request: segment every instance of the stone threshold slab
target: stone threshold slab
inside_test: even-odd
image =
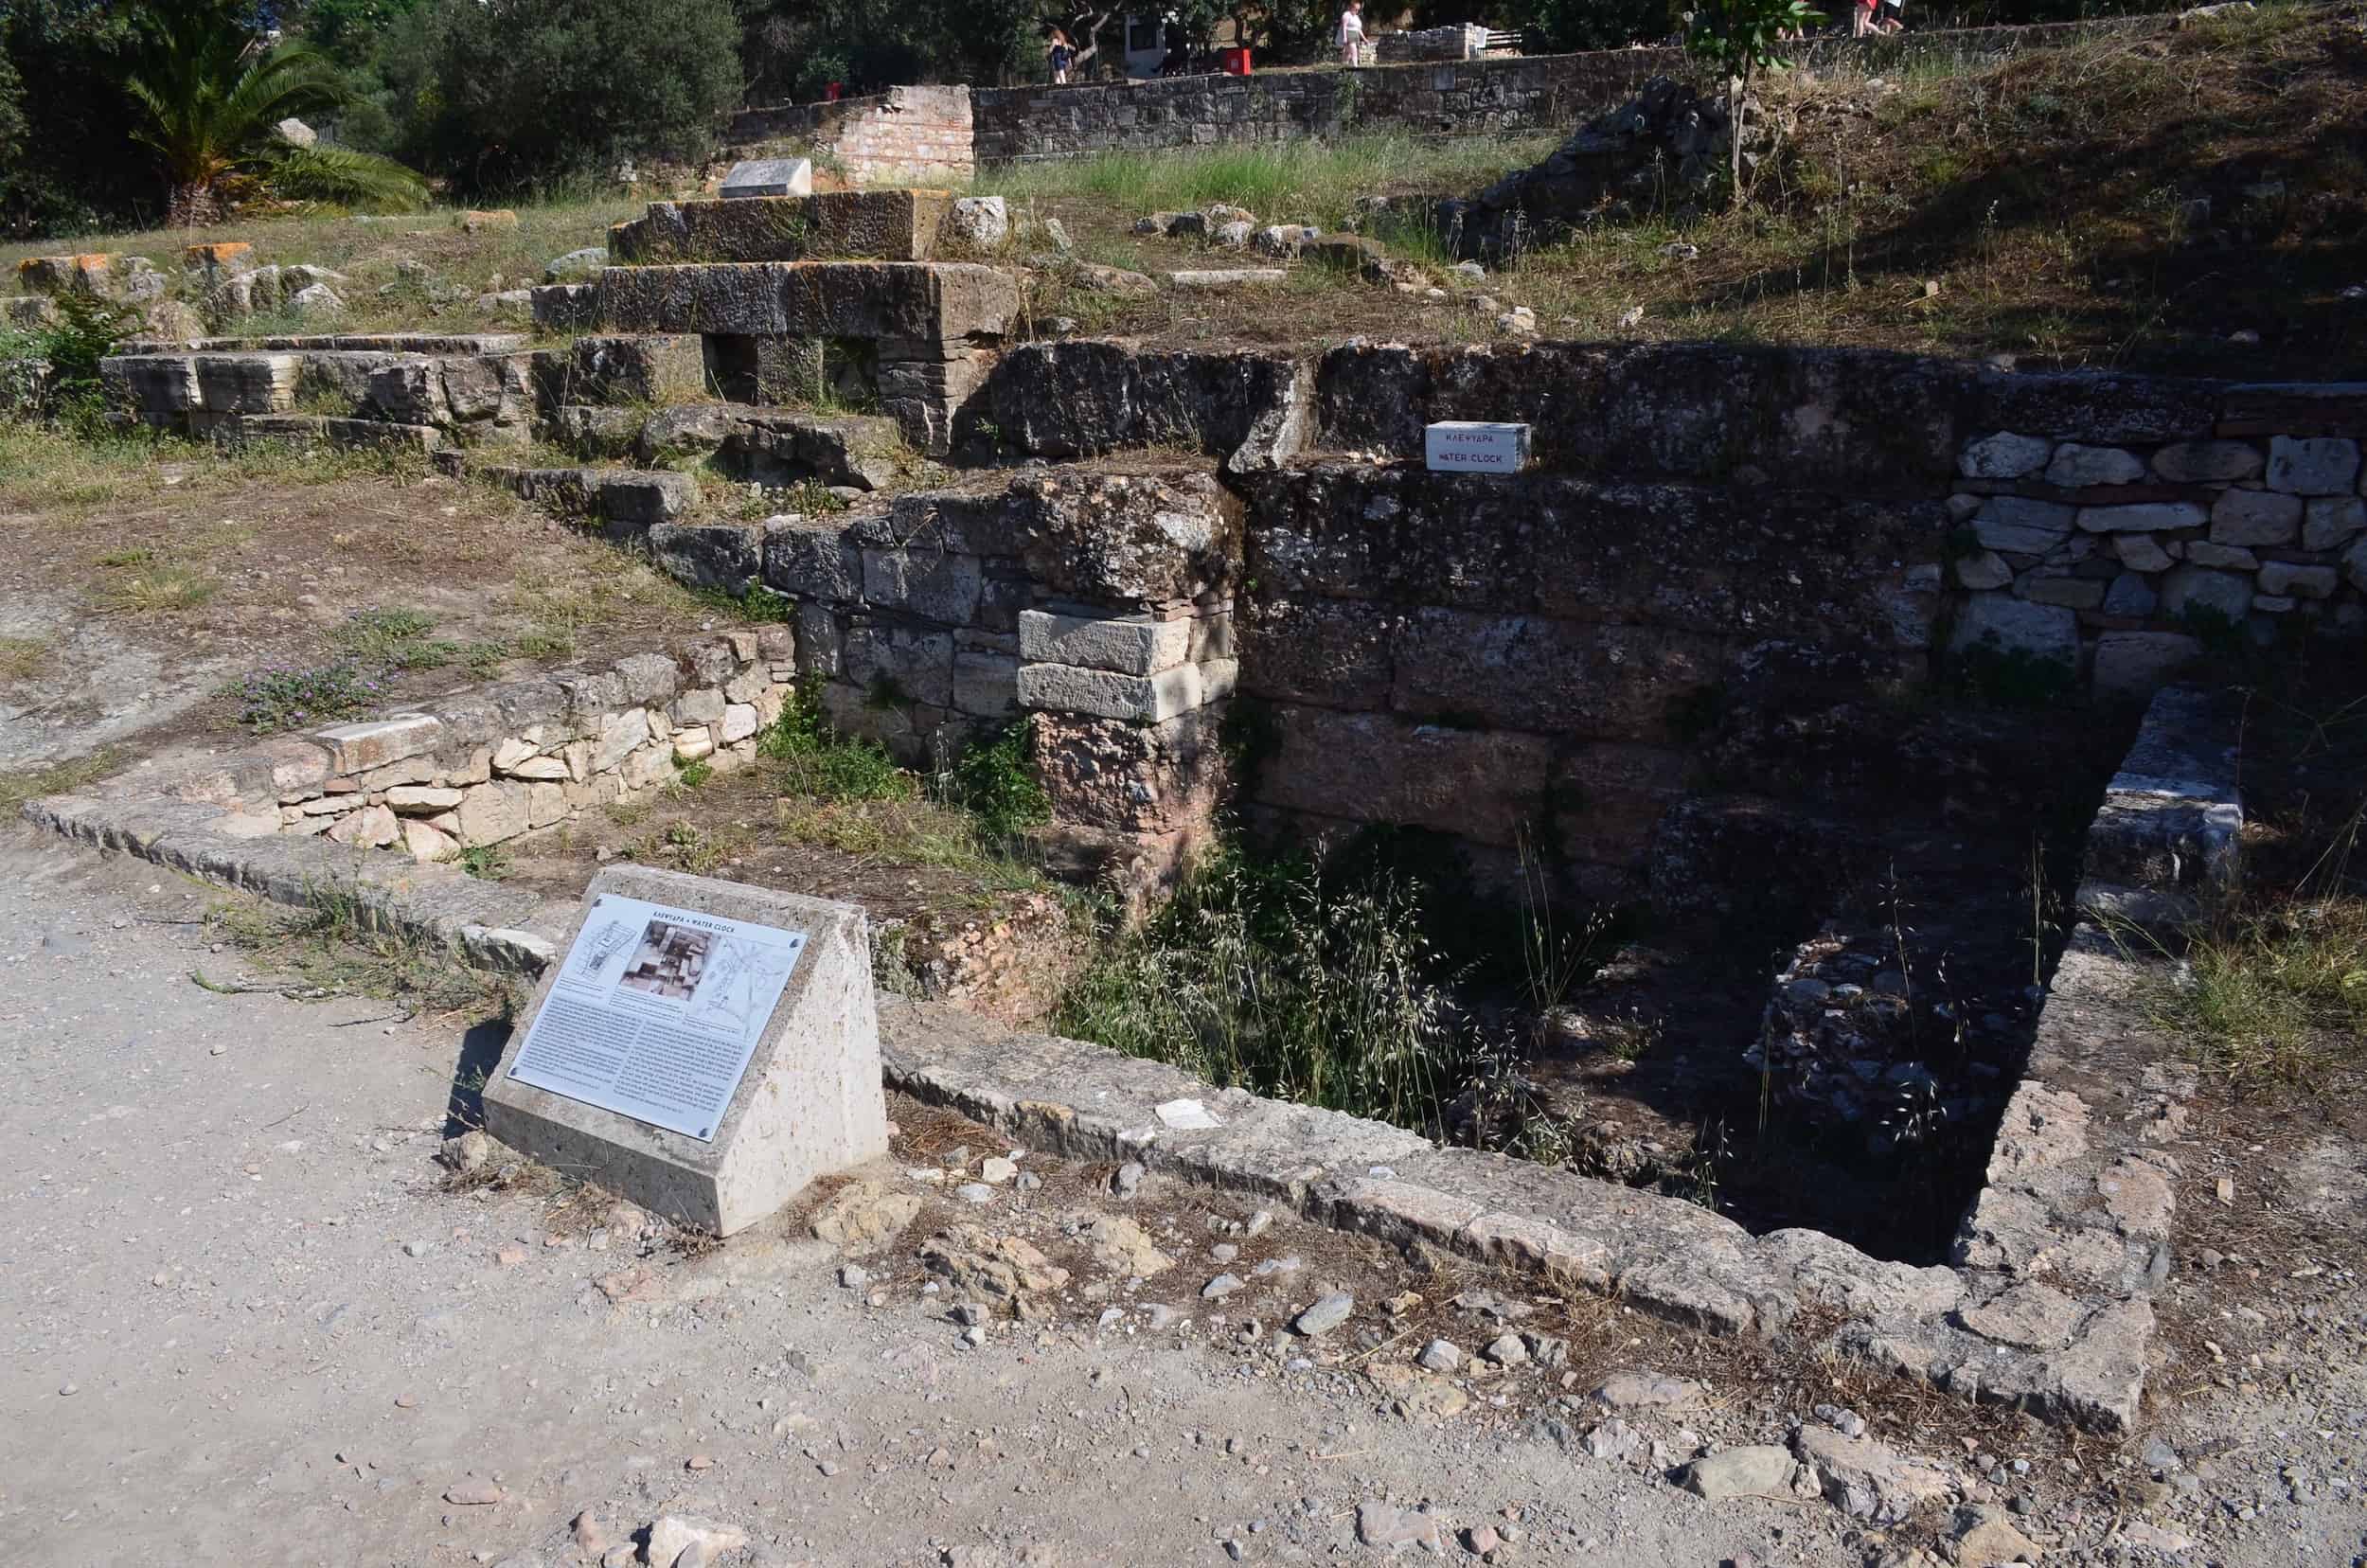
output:
[[[1827,1234],[1795,1228],[1759,1237],[1697,1205],[1504,1156],[1440,1146],[1394,1126],[1204,1084],[1173,1067],[1077,1042],[1004,1029],[948,1005],[881,997],[882,1070],[889,1086],[969,1115],[1020,1141],[1074,1158],[1130,1161],[1174,1178],[1270,1198],[1320,1223],[1532,1272],[1557,1286],[1614,1296],[1647,1313],[1714,1333],[1758,1336],[1873,1363],[1973,1399],[2010,1403],[2048,1418],[2108,1432],[2128,1431],[2140,1409],[2169,1209],[2160,1167],[2128,1156],[2141,1132],[2034,1078],[2016,1096],[1965,1242],[1970,1268],[1915,1267],[1875,1259]],[[225,833],[222,808],[179,801],[55,796],[29,803],[24,815],[47,830],[295,907],[351,909],[364,922],[447,948],[478,966],[539,974],[556,954],[576,907],[471,879],[456,869],[306,838],[237,839]],[[2130,991],[2130,961],[2093,940],[2075,943],[2048,1012],[2061,1020],[2033,1064],[2072,1070],[2080,1038]],[[2065,1258],[2101,1256],[2075,1300],[2047,1283]],[[1199,1100],[1214,1126],[1180,1125],[1175,1100]]]

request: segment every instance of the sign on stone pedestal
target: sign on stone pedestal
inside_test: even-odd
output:
[[[563,954],[549,967],[484,1095],[487,1132],[523,1154],[611,1190],[673,1221],[729,1235],[777,1210],[815,1178],[882,1155],[887,1138],[865,913],[858,907],[626,864],[598,872]]]
[[[807,196],[812,194],[811,165],[806,158],[746,160],[733,165],[720,189],[721,198],[731,199],[750,197]]]
[[[1517,473],[1525,469],[1529,461],[1531,427],[1527,424],[1471,421],[1439,421],[1426,427],[1426,458],[1429,471]]]

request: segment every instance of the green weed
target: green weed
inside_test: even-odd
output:
[[[456,864],[467,875],[479,880],[496,882],[506,879],[512,871],[512,864],[507,846],[498,844],[466,846],[457,858]]]
[[[383,682],[351,662],[341,661],[316,666],[297,666],[276,662],[244,675],[227,693],[238,703],[240,722],[258,733],[268,734],[318,725],[364,713],[383,696]]]
[[[1358,884],[1337,884],[1305,863],[1259,863],[1231,846],[1194,870],[1167,906],[1137,934],[1115,942],[1067,989],[1054,1017],[1055,1029],[1134,1055],[1166,1060],[1213,1082],[1422,1129],[1436,1126],[1445,1103],[1485,1063],[1480,1035],[1442,987],[1435,952],[1424,936],[1419,900],[1407,885],[1382,876]]]

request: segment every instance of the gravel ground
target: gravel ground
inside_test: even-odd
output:
[[[2352,1563],[2367,1523],[2351,1481],[2361,1444],[2358,1284],[2337,1263],[2251,1319],[2236,1316],[2239,1269],[2221,1263],[2195,1311],[2229,1322],[2224,1375],[2169,1367],[2183,1399],[2161,1433],[2184,1457],[2027,1431],[2020,1450],[1991,1417],[1985,1455],[1922,1399],[1858,1400],[1880,1438],[1940,1463],[1942,1503],[1887,1531],[1808,1496],[1694,1498],[1655,1465],[1707,1445],[1781,1444],[1814,1395],[1796,1371],[1753,1383],[1724,1349],[1597,1303],[1564,1368],[1454,1369],[1468,1410],[1437,1423],[1398,1416],[1367,1369],[1410,1364],[1443,1325],[1468,1357],[1505,1325],[1439,1299],[1485,1287],[1288,1221],[1252,1236],[1227,1229],[1255,1205],[1181,1190],[1100,1206],[1133,1218],[1177,1262],[1139,1286],[1091,1265],[1070,1217],[1105,1186],[1106,1172],[1029,1162],[984,1205],[906,1171],[944,1164],[959,1126],[911,1107],[883,1186],[922,1203],[903,1238],[855,1262],[786,1221],[706,1249],[632,1239],[609,1213],[527,1186],[453,1192],[438,1163],[454,1083],[493,1043],[464,1018],[400,1020],[385,1003],[208,992],[188,976],[231,966],[194,921],[213,897],[142,865],[11,837],[0,845],[0,1018],[20,1085],[0,1114],[11,1264],[1,1276],[0,1514],[23,1560],[62,1563],[623,1564],[653,1521],[702,1520],[727,1532],[676,1563],[1047,1564],[1378,1560],[1430,1553],[1373,1539],[1433,1534],[1449,1560],[1497,1541],[1491,1561],[1694,1565],[1901,1562],[1946,1537],[1948,1501],[2023,1502],[2012,1521],[2061,1562]],[[955,1287],[919,1270],[915,1243],[970,1219],[1000,1236],[1027,1232],[1076,1276],[1041,1322],[990,1316],[972,1347]],[[1574,1438],[1607,1356],[1709,1384],[1693,1412],[1628,1412],[1654,1454],[1598,1460]],[[1358,1297],[1350,1323],[1309,1341],[1281,1322],[1335,1288]],[[2180,1557],[2118,1533],[2145,1521],[2198,1541]],[[1220,1270],[1250,1280],[1240,1295],[1203,1302],[1201,1286]],[[1384,1295],[1411,1288],[1432,1299],[1389,1317]],[[1255,1262],[1295,1256],[1301,1267],[1258,1277]],[[1005,1150],[973,1141],[964,1173]]]

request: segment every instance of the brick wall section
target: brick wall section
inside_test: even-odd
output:
[[[733,116],[726,138],[739,144],[787,143],[832,160],[858,187],[963,184],[974,173],[972,94],[963,86],[899,86],[881,94],[830,103],[747,109]]]
[[[1332,70],[1165,79],[1140,82],[975,90],[971,95],[976,162],[982,167],[1112,151],[1147,151],[1194,145],[1269,141],[1360,130],[1399,129],[1426,134],[1472,135],[1568,132],[1583,117],[1610,107],[1656,76],[1688,77],[1697,69],[1681,49],[1660,47]],[[2156,32],[2170,25],[2166,18],[2146,18],[1921,33],[1879,40],[1823,39],[1794,47],[1793,62],[1809,67],[1844,62],[1875,73],[1924,61],[1996,58],[2069,42],[2097,31]]]

